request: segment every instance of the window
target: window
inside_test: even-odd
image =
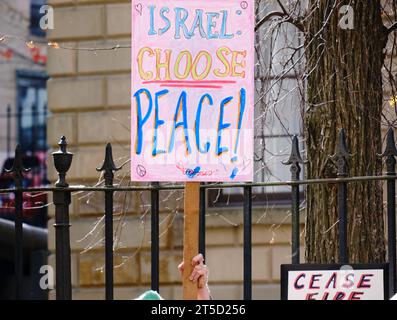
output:
[[[45,35],[45,31],[40,28],[40,19],[42,18],[43,14],[40,13],[40,8],[44,5],[46,4],[46,0],[31,0],[30,13],[30,27],[29,27],[31,34],[40,37],[44,37]]]
[[[18,131],[18,141],[21,147],[24,152],[38,152],[47,150],[46,131],[47,105],[47,95],[46,86],[47,76],[44,72],[22,71],[17,71],[17,95],[18,117],[17,121]]]
[[[287,181],[291,178],[289,167],[282,164],[282,161],[287,160],[290,155],[292,136],[296,134],[301,136],[302,130],[302,92],[304,92],[304,84],[301,79],[301,67],[304,62],[303,52],[300,48],[302,41],[301,36],[295,27],[288,23],[279,23],[275,21],[267,21],[256,34],[256,64],[255,81],[256,85],[255,126],[255,151],[254,182],[268,182]],[[290,187],[259,187],[253,189],[254,204],[286,205],[290,203]],[[209,192],[209,206],[241,205],[243,188],[232,188],[219,191],[215,190]],[[277,2],[261,1],[257,11],[257,17],[263,17],[271,11],[280,11]]]

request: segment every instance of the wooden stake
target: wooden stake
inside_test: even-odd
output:
[[[184,263],[183,284],[183,300],[197,300],[197,290],[199,286],[188,279],[193,269],[191,264],[192,258],[198,254],[199,244],[199,214],[200,182],[187,182],[185,186],[184,215],[184,233],[183,256]]]

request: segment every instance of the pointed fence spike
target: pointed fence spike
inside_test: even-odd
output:
[[[394,132],[393,128],[390,127],[387,132],[386,141],[386,146],[384,151],[381,155],[381,157],[384,157],[397,156],[397,150],[395,142]]]
[[[299,146],[298,136],[296,135],[294,135],[292,139],[292,144],[290,156],[288,160],[286,161],[281,162],[286,165],[297,164],[302,164],[306,163],[302,158],[300,153]]]
[[[117,167],[114,162],[113,156],[112,147],[110,143],[109,142],[106,146],[105,154],[105,158],[101,167],[96,169],[98,171],[107,171],[105,170],[117,171],[121,169],[123,167]]]
[[[13,173],[14,175],[14,182],[16,187],[22,187],[23,177],[23,173],[29,172],[32,168],[25,168],[23,164],[23,153],[20,144],[17,144],[16,148],[15,149],[14,161],[12,166],[10,169],[6,169],[4,170],[8,173]]]
[[[300,153],[299,146],[298,136],[294,135],[292,139],[292,144],[290,156],[288,160],[287,161],[283,161],[281,162],[285,165],[291,165],[290,169],[292,176],[292,180],[298,180],[301,170],[300,164],[305,164],[308,162],[303,160]]]
[[[112,147],[110,143],[106,144],[105,158],[101,167],[96,169],[99,172],[104,172],[105,184],[105,186],[111,187],[113,184],[114,172],[119,170],[123,168],[121,167],[117,167],[114,162],[113,156]]]
[[[336,153],[333,155],[328,157],[332,160],[336,161],[336,166],[338,167],[338,171],[337,175],[341,177],[346,176],[347,176],[347,169],[348,161],[351,157],[351,154],[349,152],[346,141],[346,136],[345,131],[343,128],[339,130],[338,137],[338,144],[336,148]]]
[[[339,132],[339,142],[337,148],[337,152],[340,154],[338,155],[345,157],[347,160],[350,156],[350,154],[347,147],[346,138],[346,134],[344,129],[342,127]]]

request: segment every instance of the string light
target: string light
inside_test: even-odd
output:
[[[63,45],[57,42],[51,41],[35,41],[30,39],[26,40],[16,36],[10,35],[0,35],[0,44],[4,42],[7,38],[18,41],[24,42],[29,49],[33,49],[39,47],[46,47],[54,49],[59,49],[75,51],[94,51],[92,52],[101,51],[115,51],[119,49],[127,49],[131,48],[131,45],[124,45],[116,44],[111,46],[105,47],[74,47]]]
[[[93,52],[94,55],[97,55],[97,51],[115,51],[119,49],[127,49],[131,48],[131,45],[124,45],[116,44],[111,46],[105,47],[85,47],[73,46],[61,45],[60,43],[53,41],[38,40],[24,39],[18,36],[0,34],[0,47],[5,44],[6,39],[23,42],[30,52],[31,57],[29,58],[16,53],[13,49],[8,48],[10,52],[1,52],[0,57],[9,61],[13,58],[15,52],[15,57],[16,56],[22,57],[28,60],[35,64],[45,65],[47,61],[47,57],[41,53],[41,48],[61,49],[65,50],[76,51],[84,51]]]
[[[48,42],[48,46],[55,49],[60,49],[60,47],[58,43],[56,42],[50,42],[52,41]]]
[[[35,43],[34,45],[33,41],[28,41],[30,42],[26,42],[26,46],[31,49],[34,49],[35,47]]]

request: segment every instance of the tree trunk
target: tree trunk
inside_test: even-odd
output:
[[[381,120],[383,93],[382,88],[382,67],[384,59],[383,51],[387,37],[386,30],[382,23],[380,1],[364,1],[360,0],[344,1],[337,7],[333,8],[336,1],[310,0],[310,4],[319,3],[319,7],[312,13],[305,26],[305,42],[307,70],[308,107],[305,113],[305,133],[308,161],[307,178],[323,178],[336,177],[337,168],[328,156],[335,153],[338,130],[343,127],[346,131],[347,144],[352,156],[348,163],[349,176],[360,176],[381,174],[382,164],[376,153],[381,153]],[[382,186],[380,182],[348,183],[348,250],[349,262],[383,262],[385,258],[385,244],[382,196]],[[338,240],[337,184],[315,185],[307,187],[306,258],[309,263],[331,263],[339,261]],[[354,29],[341,29],[338,24],[341,16],[337,13],[344,2],[354,8]]]

